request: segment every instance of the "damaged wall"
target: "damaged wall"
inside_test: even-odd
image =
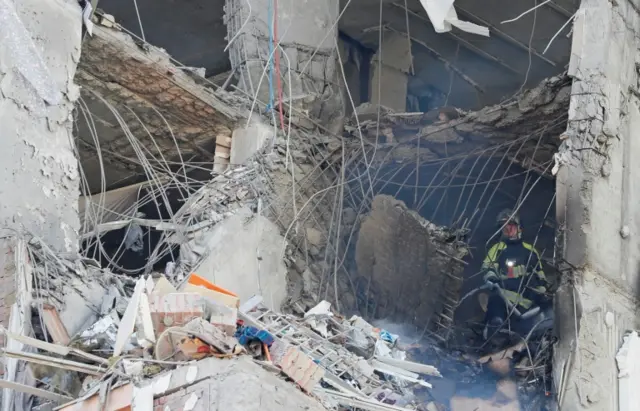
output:
[[[242,304],[254,295],[261,295],[269,308],[279,310],[286,296],[287,290],[287,269],[282,258],[282,249],[284,242],[278,227],[263,216],[255,215],[249,209],[244,208],[217,225],[213,230],[181,248],[181,257],[185,258],[190,251],[205,250],[209,253],[196,268],[195,272],[222,287],[234,291],[239,297]]]
[[[80,91],[73,81],[80,54],[81,32],[81,10],[76,1],[62,0],[47,2],[32,0],[16,3],[6,0],[0,1],[0,132],[5,142],[0,154],[0,161],[4,183],[0,189],[2,200],[0,218],[3,228],[17,229],[22,228],[44,239],[46,243],[58,250],[72,251],[77,249],[79,177],[71,133],[71,111]]]
[[[574,23],[572,56],[568,73],[574,77],[566,138],[560,149],[560,158],[563,164],[557,179],[557,213],[564,232],[564,257],[571,267],[576,267],[564,288],[565,295],[577,297],[574,305],[583,316],[573,316],[573,308],[561,318],[561,339],[555,362],[556,377],[564,410],[617,410],[617,372],[615,356],[626,330],[639,327],[637,306],[640,289],[640,215],[638,215],[640,166],[633,159],[640,150],[637,133],[640,126],[640,105],[638,85],[638,57],[640,18],[637,7],[630,2],[611,2],[603,0],[584,0]],[[571,282],[575,283],[575,291],[571,290]]]
[[[460,276],[464,266],[458,262],[466,253],[466,247],[456,247],[455,242],[445,244],[438,235],[437,228],[413,211],[408,209],[404,203],[386,195],[379,195],[373,198],[371,213],[363,220],[358,236],[355,256],[359,277],[357,281],[358,294],[362,293],[375,303],[375,311],[367,313],[376,318],[380,318],[412,322],[418,326],[432,325],[437,322],[444,309],[443,303],[446,295],[456,301],[462,284]]]

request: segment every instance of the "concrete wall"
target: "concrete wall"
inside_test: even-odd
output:
[[[374,104],[380,104],[399,112],[405,111],[407,94],[408,76],[412,62],[411,47],[406,37],[395,33],[386,33],[381,47],[373,58],[372,67],[372,78],[370,84],[370,90],[371,102]]]
[[[218,285],[236,293],[243,303],[254,295],[259,294],[263,296],[265,304],[272,309],[279,310],[286,297],[287,287],[286,279],[287,269],[283,260],[282,248],[284,241],[277,226],[264,217],[253,215],[249,209],[243,209],[238,213],[228,218],[181,249],[181,258],[189,258],[190,252],[207,249],[209,253],[193,271]]]
[[[557,182],[557,203],[558,221],[564,230],[563,256],[574,268],[575,291],[568,284],[560,290],[564,309],[558,323],[561,339],[555,364],[556,384],[562,384],[563,410],[617,410],[617,371],[615,357],[625,330],[638,327],[637,297],[640,286],[640,211],[638,200],[640,196],[640,163],[632,159],[640,152],[640,102],[637,97],[638,79],[637,71],[640,23],[640,14],[631,2],[611,2],[604,0],[584,0],[574,25],[572,56],[569,71],[574,78],[566,141],[561,148],[568,163],[561,168]]]
[[[75,0],[55,0],[51,1],[29,0],[18,2],[0,0],[0,104],[0,133],[3,143],[0,153],[0,168],[3,182],[0,186],[0,227],[19,230],[24,229],[44,239],[47,244],[60,251],[77,250],[79,179],[77,161],[73,151],[73,140],[71,135],[73,103],[80,93],[73,80],[80,55],[81,31],[81,10]]]

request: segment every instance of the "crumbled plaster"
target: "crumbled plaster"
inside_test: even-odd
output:
[[[30,233],[42,238],[55,249],[70,251],[77,249],[76,237],[79,225],[77,213],[77,200],[79,193],[79,175],[71,137],[71,115],[75,94],[68,91],[73,89],[73,79],[80,53],[81,10],[77,3],[71,0],[44,2],[28,0],[16,3],[4,1],[0,5],[0,20],[4,30],[11,29],[10,33],[1,30],[0,53],[3,62],[0,71],[0,132],[4,137],[5,145],[0,153],[4,183],[0,191],[3,200],[0,209],[0,223],[6,228],[17,229],[24,228]],[[27,40],[18,38],[21,33],[28,35]]]
[[[562,338],[556,348],[554,358],[554,376],[556,385],[563,388],[560,392],[563,400],[562,409],[567,411],[590,410],[617,410],[617,371],[615,356],[622,342],[622,336],[627,330],[638,328],[637,316],[640,312],[637,308],[636,301],[610,281],[606,280],[594,270],[587,268],[578,272],[581,282],[575,289],[564,294],[561,302],[557,296],[556,301],[564,305],[563,315],[557,321],[565,321],[566,330],[560,334]],[[574,316],[572,304],[572,296],[577,297],[576,304],[578,316]],[[561,313],[560,309],[556,308],[556,313]]]

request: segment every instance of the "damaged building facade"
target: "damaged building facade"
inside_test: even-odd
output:
[[[0,126],[5,132],[2,221],[4,230],[1,323],[5,330],[3,410],[21,409],[34,396],[39,407],[68,403],[63,409],[96,409],[106,401],[110,409],[252,409],[252,401],[270,397],[268,408],[400,410],[416,409],[472,410],[460,388],[464,373],[435,360],[429,344],[451,348],[464,294],[478,284],[478,271],[495,227],[495,214],[503,208],[517,208],[555,281],[556,334],[551,392],[561,410],[629,410],[635,404],[631,384],[638,372],[633,362],[637,324],[639,223],[635,221],[633,134],[640,116],[637,50],[640,10],[632,1],[558,0],[532,3],[492,0],[490,5],[461,0],[455,2],[379,1],[216,0],[203,5],[185,5],[179,18],[166,1],[131,4],[116,0],[93,3],[0,0]],[[158,302],[177,294],[201,293],[203,283],[223,292],[242,324],[273,336],[268,357],[251,361],[215,330],[237,325],[199,320],[196,314],[178,325],[216,349],[196,366],[181,357],[179,368],[136,372],[128,362],[115,372],[103,368],[116,351],[134,352],[130,338],[117,337],[131,327],[141,348],[151,333],[157,362],[168,322],[157,323]],[[44,351],[68,360],[46,358],[45,367],[75,367],[74,372],[104,380],[63,385],[47,370],[25,371],[25,364],[42,364]],[[505,400],[517,409],[516,390],[501,379],[486,410]],[[96,346],[91,330],[112,318],[119,325]],[[256,396],[225,396],[240,385]],[[403,324],[399,344],[390,324]],[[283,358],[306,369],[301,377]]]

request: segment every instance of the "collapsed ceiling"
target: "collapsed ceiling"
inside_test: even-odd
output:
[[[380,27],[385,34],[398,33],[412,39],[413,68],[408,87],[414,95],[421,96],[433,89],[450,96],[447,104],[470,109],[478,109],[485,105],[497,103],[521,89],[534,86],[544,78],[559,74],[565,70],[570,54],[570,25],[565,25],[580,5],[578,0],[528,1],[488,0],[480,2],[472,0],[456,0],[455,6],[459,19],[490,28],[490,38],[464,32],[455,28],[449,33],[436,33],[424,9],[419,0],[340,0],[340,7],[344,12],[339,22],[342,39],[353,42],[372,53],[376,51],[380,38]],[[135,3],[125,0],[101,0],[99,7],[112,14],[122,26],[154,45],[166,49],[168,53],[188,67],[205,67],[207,78],[230,70],[228,55],[225,51],[227,31],[223,21],[225,0],[203,2],[191,1],[181,2],[179,6],[168,0],[140,0]],[[532,12],[508,23],[501,23],[514,18],[537,5],[541,6]],[[450,67],[460,74],[453,75]]]
[[[430,102],[423,109],[445,105],[481,111],[458,114],[443,124],[438,121],[438,111],[419,118],[388,117],[379,124],[364,124],[365,133],[373,143],[380,131],[391,129],[397,138],[380,146],[380,153],[394,151],[393,157],[422,138],[427,161],[470,152],[509,141],[524,142],[511,147],[510,160],[543,173],[560,141],[556,138],[564,126],[568,104],[569,81],[561,76],[542,83],[534,90],[496,106],[482,107],[500,102],[523,88],[537,86],[542,79],[563,73],[569,54],[569,40],[565,30],[549,42],[578,5],[572,0],[548,1],[533,11],[510,23],[500,24],[502,20],[513,19],[534,5],[493,0],[489,6],[465,0],[456,2],[456,10],[461,19],[491,28],[489,38],[456,30],[437,34],[418,0],[398,1],[377,2],[354,0],[339,5],[344,12],[339,21],[341,43],[357,57],[355,77],[372,74],[367,69],[380,39],[380,27],[386,33],[410,37],[413,60],[407,82],[408,96],[421,101],[427,94]],[[229,141],[242,107],[210,81],[228,78],[228,54],[224,52],[226,28],[222,21],[224,2],[219,0],[202,4],[191,2],[182,3],[177,14],[173,3],[140,1],[135,9],[131,3],[118,0],[105,0],[98,5],[116,17],[116,29],[98,28],[92,37],[85,38],[77,79],[82,88],[83,103],[79,105],[76,124],[79,154],[84,172],[85,192],[96,193],[149,179],[154,171],[140,165],[140,155],[163,160],[174,170],[185,167],[184,162],[199,163],[210,168],[216,151],[216,142]],[[169,55],[120,31],[121,27],[166,50]],[[355,105],[368,100],[367,90],[354,97]],[[190,67],[204,67],[206,79],[197,74]],[[374,80],[357,79],[361,88]],[[358,139],[360,133],[346,127],[349,133]],[[352,62],[344,61],[346,77]],[[548,53],[541,54],[550,42]]]

